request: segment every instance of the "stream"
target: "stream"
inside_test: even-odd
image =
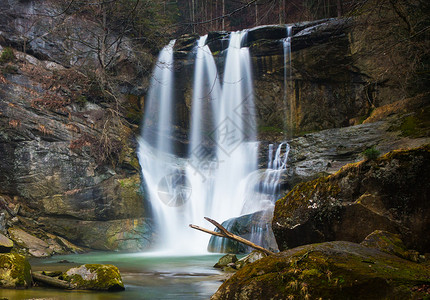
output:
[[[69,268],[89,263],[112,264],[119,267],[125,287],[124,292],[70,291],[48,288],[37,287],[25,290],[14,290],[0,289],[0,298],[4,298],[16,300],[27,299],[59,299],[63,300],[74,299],[95,300],[120,299],[208,299],[219,287],[224,276],[222,272],[212,267],[223,254],[211,254],[195,256],[171,256],[158,253],[124,253],[92,252],[91,253],[56,256],[45,259],[35,259],[29,260],[33,271],[51,271],[58,270],[65,271]],[[66,263],[59,262],[66,259]]]

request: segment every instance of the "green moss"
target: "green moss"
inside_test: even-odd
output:
[[[86,96],[82,95],[81,95],[77,97],[76,97],[75,101],[79,106],[83,107],[87,104],[88,100]]]
[[[15,253],[10,253],[6,254],[0,254],[0,287],[10,287],[14,288],[19,287],[30,287],[32,279],[31,276],[31,267],[29,263],[25,257],[19,254]]]
[[[14,61],[15,60],[15,56],[12,48],[8,47],[5,47],[2,52],[0,56],[0,62],[1,64]]]
[[[415,117],[413,116],[409,116],[405,118],[401,126],[400,127],[402,134],[402,135],[406,136],[410,136],[414,134],[416,132],[417,128],[417,121]]]
[[[224,292],[231,297],[227,299],[239,298],[245,287],[248,299],[259,299],[263,296],[267,298],[286,299],[291,295],[296,299],[312,298],[333,299],[388,299],[394,295],[400,295],[400,298],[409,299],[413,294],[422,296],[426,293],[416,293],[411,290],[418,283],[429,282],[427,275],[428,269],[424,266],[416,264],[366,248],[356,244],[345,242],[331,242],[304,246],[264,258],[243,268],[221,286],[219,291]]]
[[[400,126],[400,130],[403,136],[407,136],[415,138],[422,137],[430,135],[430,107],[428,106],[413,114],[408,116],[404,118]]]
[[[261,133],[282,133],[282,129],[272,126],[261,126],[258,128],[258,132]]]
[[[122,281],[120,273],[117,267],[107,264],[108,265],[94,264],[87,264],[81,266],[77,268],[72,268],[62,275],[62,279],[77,285],[79,289],[103,290],[112,291],[124,290],[124,285]]]
[[[324,176],[311,181],[299,183],[284,197],[277,201],[274,214],[275,215],[274,219],[285,218],[291,217],[291,213],[297,211],[300,207],[309,205],[309,200],[315,199],[319,199],[324,202],[334,200],[340,191],[340,188],[336,182],[330,180],[331,176]],[[311,205],[320,205],[323,203],[315,203]]]
[[[126,119],[130,122],[137,125],[140,125],[142,119],[143,113],[140,104],[141,100],[140,97],[135,95],[131,94],[127,95],[127,100],[124,105]]]

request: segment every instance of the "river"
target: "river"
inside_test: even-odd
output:
[[[38,287],[25,290],[14,290],[0,289],[0,298],[4,298],[16,300],[27,299],[58,299],[65,300],[72,299],[95,300],[120,299],[199,299],[208,299],[218,289],[224,276],[221,271],[212,267],[223,254],[211,254],[196,256],[169,256],[156,253],[126,253],[90,252],[92,253],[57,256],[46,259],[34,259],[30,260],[33,272],[43,270],[50,271],[59,270],[64,271],[72,267],[88,263],[112,264],[117,266],[120,270],[125,286],[125,291],[112,293],[91,291],[70,291]],[[68,262],[59,263],[63,260],[67,260]]]

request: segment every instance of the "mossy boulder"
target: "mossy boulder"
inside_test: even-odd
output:
[[[311,181],[298,184],[283,198],[277,201],[272,222],[272,227],[280,250],[312,243],[337,240],[342,240],[360,243],[368,235],[376,230],[383,230],[398,234],[409,249],[415,249],[423,253],[430,252],[430,240],[425,238],[430,230],[430,202],[428,197],[430,193],[430,144],[415,149],[394,151],[374,160],[347,165],[335,174]]]
[[[336,241],[303,246],[285,251],[266,257],[246,266],[237,272],[221,286],[211,299],[321,299],[422,299],[430,296],[426,288],[430,283],[429,266],[411,262],[375,249],[349,242]]]
[[[376,230],[366,237],[364,241],[360,244],[368,247],[375,248],[387,253],[412,261],[417,262],[419,257],[419,252],[412,250],[408,250],[398,234],[393,234],[389,232],[380,230]]]
[[[0,288],[27,288],[31,286],[32,279],[31,272],[31,267],[29,263],[25,257],[19,254],[15,253],[9,253],[5,254],[0,254]]]
[[[219,261],[213,266],[216,268],[222,268],[228,266],[229,264],[237,262],[238,260],[235,254],[227,254],[225,255],[219,259]]]
[[[120,273],[117,267],[109,264],[104,265],[102,264],[87,264],[74,268],[72,268],[65,272],[60,278],[64,280],[76,285],[78,289],[100,290],[109,291],[121,291],[125,289]]]

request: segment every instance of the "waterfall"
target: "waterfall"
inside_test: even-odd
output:
[[[185,254],[206,252],[210,236],[189,228],[188,223],[208,227],[204,220],[205,215],[221,222],[231,218],[255,212],[273,206],[275,192],[279,179],[276,171],[286,167],[287,145],[282,143],[271,157],[267,175],[262,175],[257,166],[259,144],[256,138],[256,124],[251,66],[249,49],[241,46],[248,33],[243,31],[230,33],[228,48],[225,52],[225,63],[221,81],[212,53],[206,44],[207,36],[200,37],[194,50],[194,73],[192,89],[188,155],[184,158],[176,154],[173,145],[173,113],[175,84],[174,80],[173,41],[161,51],[155,67],[145,108],[142,137],[139,141],[138,153],[147,192],[156,224],[158,238],[157,249],[166,250],[176,254]],[[281,150],[283,144],[285,151]]]
[[[284,65],[284,101],[285,115],[285,119],[289,121],[284,124],[288,124],[288,128],[285,131],[292,135],[293,123],[293,110],[292,103],[288,103],[288,82],[291,78],[292,66],[291,48],[292,26],[287,26],[286,33],[286,38],[282,39],[283,43]],[[288,115],[287,110],[289,106],[290,115]]]
[[[270,221],[273,215],[274,203],[281,197],[279,184],[282,175],[286,170],[288,157],[290,149],[288,143],[284,142],[279,144],[275,152],[273,143],[269,145],[268,156],[268,166],[263,172],[259,171],[251,173],[246,182],[246,197],[247,201],[241,213],[244,216],[237,219],[230,219],[224,222],[223,226],[229,230],[236,228],[247,228],[248,232],[240,234],[244,237],[254,243],[269,249],[270,243],[270,239],[274,239]],[[211,251],[216,252],[227,249],[239,249],[233,245],[236,243],[226,239],[213,236],[210,240],[210,247]],[[239,246],[246,251],[250,251],[251,249],[243,246]],[[252,213],[257,211],[259,212],[253,215]]]
[[[160,53],[151,80],[148,96],[146,101],[142,137],[139,142],[138,156],[145,182],[147,195],[150,200],[156,228],[161,231],[158,248],[167,249],[173,247],[174,240],[178,226],[186,226],[178,212],[191,194],[191,187],[183,171],[185,163],[183,159],[179,159],[173,152],[172,136],[173,132],[173,101],[174,71],[173,48],[176,41],[172,40]],[[162,228],[170,228],[167,232]]]

